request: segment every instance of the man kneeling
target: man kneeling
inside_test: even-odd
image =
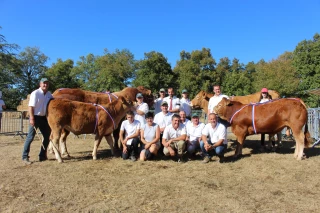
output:
[[[172,157],[177,156],[178,160],[178,162],[182,162],[183,160],[182,158],[184,150],[185,150],[186,130],[185,126],[179,122],[180,118],[180,116],[176,114],[175,113],[172,117],[172,122],[170,125],[166,126],[163,134],[162,143],[164,147],[163,152],[165,156],[169,156],[170,155]]]
[[[221,164],[224,160],[224,152],[226,151],[227,147],[227,131],[226,127],[222,124],[218,122],[218,118],[216,114],[212,113],[210,113],[208,118],[208,122],[209,122],[204,128],[202,131],[202,139],[200,142],[200,147],[202,151],[202,154],[204,158],[203,163],[208,163],[214,153],[218,156],[220,160],[219,161]],[[208,139],[209,136],[209,141]]]

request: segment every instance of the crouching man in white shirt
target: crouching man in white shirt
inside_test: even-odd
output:
[[[134,119],[134,112],[129,110],[126,114],[126,116],[127,120],[123,121],[120,128],[119,138],[123,146],[122,157],[124,160],[129,158],[129,155],[132,161],[136,161],[136,156],[139,155],[139,151],[138,146],[140,142],[139,138],[140,132],[140,123],[139,121]],[[124,134],[125,132],[125,136],[124,138]]]
[[[186,146],[185,142],[186,138],[186,129],[184,125],[179,122],[180,118],[180,116],[176,114],[175,113],[172,117],[172,123],[168,126],[166,126],[163,134],[162,143],[164,147],[163,152],[165,156],[177,157],[178,159],[177,158],[178,163],[183,161],[182,157]]]
[[[226,127],[222,124],[218,122],[218,118],[216,114],[212,113],[210,113],[208,118],[208,122],[209,122],[204,128],[202,131],[202,139],[200,142],[200,146],[204,158],[203,163],[208,163],[213,155],[214,153],[218,156],[220,160],[219,161],[221,164],[224,160],[224,152],[226,151],[227,147],[227,141],[226,134],[227,136],[227,131]]]

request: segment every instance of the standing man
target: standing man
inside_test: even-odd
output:
[[[180,100],[181,110],[185,111],[187,119],[191,120],[191,108],[190,104],[191,102],[188,97],[188,91],[185,89],[183,89],[182,92],[182,98]]]
[[[194,155],[196,151],[197,148],[198,150],[200,146],[200,142],[202,135],[202,130],[204,129],[205,125],[205,124],[200,122],[199,119],[199,115],[195,113],[193,113],[192,116],[192,122],[191,124],[187,126],[187,140],[186,138],[187,151],[190,156]]]
[[[154,103],[155,112],[154,113],[155,115],[163,110],[161,110],[161,105],[163,101],[163,100],[165,97],[165,89],[163,88],[161,88],[159,92],[160,97],[155,100]]]
[[[145,115],[149,110],[148,104],[143,102],[143,95],[140,93],[139,92],[136,96],[137,103],[136,104],[134,107],[135,110],[134,113],[135,114],[134,119],[139,121],[141,126],[141,128],[146,124]]]
[[[138,152],[138,146],[140,142],[139,138],[140,134],[140,123],[139,121],[134,119],[134,115],[133,111],[127,111],[126,116],[127,120],[123,121],[120,128],[119,138],[123,146],[122,158],[125,160],[129,158],[130,155],[131,162],[132,161],[136,161],[136,157],[139,153]],[[123,138],[124,134],[125,132],[125,138],[124,136]]]
[[[162,143],[164,147],[163,152],[165,156],[169,156],[170,155],[172,157],[177,156],[178,160],[178,162],[182,162],[183,153],[185,149],[186,129],[184,125],[180,123],[180,116],[176,114],[175,113],[172,117],[172,123],[168,126],[165,129],[163,134]]]
[[[6,110],[6,106],[5,103],[2,98],[2,91],[0,91],[0,130],[1,132],[1,127],[2,113],[5,108]]]
[[[180,109],[180,100],[175,96],[174,95],[174,91],[172,87],[168,88],[168,94],[169,96],[164,98],[163,102],[164,101],[166,101],[168,104],[168,111],[172,113],[179,113]]]
[[[47,147],[49,143],[49,139],[51,132],[46,116],[48,102],[53,98],[52,94],[48,90],[49,86],[49,82],[47,78],[42,78],[40,81],[40,88],[32,92],[30,96],[28,112],[29,112],[29,128],[27,137],[25,141],[22,155],[22,159],[24,163],[29,165],[32,163],[29,159],[30,146],[34,138],[36,133],[36,129],[39,128],[43,138],[42,144],[39,155],[39,161],[43,161],[47,160]]]
[[[211,113],[215,113],[214,111],[214,107],[221,101],[223,97],[227,97],[225,98],[229,99],[229,97],[225,95],[222,95],[221,92],[220,85],[214,85],[213,88],[214,96],[210,98],[208,105],[208,116]]]
[[[216,114],[212,113],[210,113],[208,117],[208,119],[209,123],[205,125],[204,129],[202,131],[202,135],[200,143],[200,147],[204,158],[203,163],[208,163],[215,152],[215,154],[220,158],[219,162],[222,163],[224,162],[224,152],[226,151],[227,147],[227,130],[225,126],[218,122],[218,118]]]

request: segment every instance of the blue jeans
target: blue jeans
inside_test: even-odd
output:
[[[209,157],[209,158],[211,157],[215,154],[220,157],[225,155],[224,154],[224,153],[227,148],[227,144],[224,144],[220,146],[215,147],[211,150],[207,152],[205,148],[204,147],[204,142],[202,141],[200,141],[200,149],[201,147],[203,157]],[[210,145],[214,145],[213,144],[209,139],[208,142]]]
[[[49,138],[51,133],[51,129],[49,125],[48,124],[47,118],[44,116],[34,116],[35,120],[35,125],[34,127],[29,124],[29,128],[27,137],[25,141],[22,155],[22,159],[26,159],[29,158],[30,147],[33,140],[35,136],[36,132],[35,128],[39,128],[41,133],[43,137],[43,140],[41,148],[40,147],[39,159],[46,159],[47,157],[46,153],[49,142]]]
[[[124,160],[129,158],[129,156],[137,156],[139,153],[139,149],[138,144],[139,146],[140,141],[138,137],[134,138],[133,139],[131,145],[127,145],[127,153],[123,153],[122,151],[122,157]]]

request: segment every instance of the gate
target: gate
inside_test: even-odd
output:
[[[23,138],[23,135],[27,135],[28,129],[29,121],[25,116],[26,113],[25,112],[17,111],[5,111],[3,112],[2,113],[1,126],[0,131],[0,135],[18,135]]]

